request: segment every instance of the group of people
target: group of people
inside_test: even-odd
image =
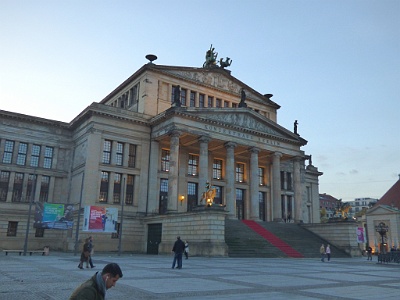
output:
[[[177,265],[176,269],[182,269],[182,258],[184,253],[186,259],[188,259],[189,251],[189,245],[187,239],[184,243],[181,239],[180,236],[177,236],[177,239],[174,244],[172,250],[173,253],[174,251],[174,257],[172,265],[172,269],[176,268],[175,267],[175,265]]]
[[[321,261],[324,262],[325,262],[325,257],[326,257],[328,262],[330,261],[331,255],[331,251],[330,246],[331,245],[327,244],[326,249],[324,244],[322,244],[320,248]]]

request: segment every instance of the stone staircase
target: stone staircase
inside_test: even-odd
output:
[[[267,258],[294,257],[285,253],[275,246],[265,238],[261,236],[262,232],[258,233],[240,220],[234,220],[226,219],[225,226],[225,241],[229,248],[228,253],[229,257],[263,257]],[[271,234],[275,236],[278,240],[282,241],[304,257],[311,258],[316,258],[320,256],[319,249],[322,243],[326,244],[329,243],[307,230],[296,224],[290,223],[261,222],[256,223],[266,230],[266,234]],[[332,258],[339,257],[350,257],[345,252],[331,245],[331,253]],[[259,228],[255,230],[261,230]]]

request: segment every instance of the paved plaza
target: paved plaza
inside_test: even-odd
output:
[[[23,256],[13,253],[0,256],[0,300],[68,299],[73,290],[109,262],[115,262],[121,265],[124,277],[117,282],[116,287],[108,291],[105,299],[183,299],[187,300],[228,299],[234,300],[239,299],[253,300],[258,299],[371,299],[398,299],[400,294],[400,265],[395,264],[387,265],[378,264],[375,256],[372,262],[362,258],[334,259],[330,262],[323,263],[317,259],[305,259],[231,258],[217,258],[191,257],[187,260],[183,260],[183,270],[171,269],[173,256],[132,255],[102,254],[96,253],[93,259],[96,269],[77,269],[79,257],[69,253],[59,253],[51,252],[49,256],[42,256],[38,254]]]

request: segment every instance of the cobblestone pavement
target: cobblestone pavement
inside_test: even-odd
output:
[[[248,300],[261,299],[381,299],[398,299],[400,294],[400,265],[395,264],[389,265],[378,264],[376,260],[368,261],[364,258],[353,258],[339,259],[324,263],[317,259],[305,259],[229,258],[217,258],[191,257],[183,262],[183,270],[171,269],[172,256],[131,255],[103,254],[98,253],[92,258],[97,268],[81,270],[77,268],[79,257],[69,253],[59,253],[51,252],[49,256],[42,256],[38,254],[23,256],[13,253],[6,255],[0,255],[0,300],[68,299],[73,290],[109,262],[115,262],[121,265],[124,276],[117,283],[116,287],[109,290],[106,299],[182,299],[188,300],[221,299],[244,299]]]

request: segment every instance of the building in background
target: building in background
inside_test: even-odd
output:
[[[336,211],[338,207],[339,201],[340,200],[328,194],[324,193],[319,195],[320,210],[323,211],[324,209],[325,213],[325,217],[326,219],[330,219],[334,217],[336,215]]]
[[[322,174],[311,162],[311,156],[306,155],[301,148],[308,142],[298,134],[296,121],[293,130],[288,130],[277,123],[278,104],[271,100],[272,95],[260,93],[233,76],[223,61],[218,65],[210,48],[203,68],[155,65],[155,55],[147,55],[149,61],[102,100],[91,104],[69,123],[61,122],[0,110],[0,234],[3,248],[16,249],[23,247],[27,229],[29,203],[60,203],[74,205],[74,228],[62,231],[28,227],[29,248],[42,248],[47,245],[60,250],[74,250],[78,241],[91,234],[84,231],[84,208],[89,206],[118,208],[118,220],[112,220],[116,233],[96,233],[96,250],[105,251],[123,250],[144,253],[170,253],[170,244],[178,233],[191,241],[191,253],[224,255],[226,251],[224,244],[224,218],[254,220],[262,222],[289,220],[293,222],[316,223],[320,221],[320,204],[317,178]],[[213,192],[211,207],[207,211],[205,194],[207,185]]]

